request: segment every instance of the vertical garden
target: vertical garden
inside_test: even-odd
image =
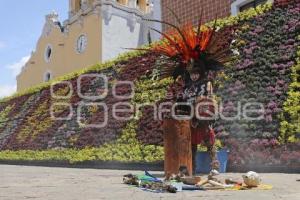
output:
[[[97,123],[102,122],[104,110],[95,106],[87,106],[82,111],[82,123],[77,123],[76,110],[82,102],[87,103],[94,102],[107,104],[109,110],[120,101],[114,98],[111,91],[117,81],[132,81],[135,85],[135,93],[134,97],[122,100],[135,106],[142,103],[158,104],[165,99],[168,88],[172,82],[169,78],[159,81],[150,80],[151,75],[155,69],[163,65],[176,65],[173,60],[168,60],[152,53],[138,52],[131,52],[120,57],[113,61],[93,66],[58,79],[52,88],[55,96],[64,98],[52,98],[50,83],[44,84],[30,89],[26,92],[0,101],[0,160],[24,160],[65,161],[73,163],[88,161],[153,162],[163,160],[163,134],[161,121],[153,119],[153,107],[145,106],[136,118],[126,121],[115,120],[109,111],[108,117],[109,125],[100,129],[86,127],[82,124]],[[300,105],[300,82],[299,78],[300,70],[300,1],[277,1],[273,6],[268,4],[241,13],[236,17],[232,17],[217,20],[217,24],[220,28],[231,27],[235,29],[234,41],[232,47],[235,57],[217,77],[214,82],[216,96],[222,108],[223,116],[234,117],[238,110],[238,104],[244,105],[248,103],[260,103],[264,107],[252,107],[259,110],[263,118],[259,120],[247,120],[243,118],[228,120],[217,119],[214,126],[220,142],[219,146],[230,150],[230,166],[253,166],[257,165],[272,166],[282,165],[295,167],[300,165],[300,129],[299,125]],[[109,77],[108,83],[109,91],[107,99],[94,101],[84,100],[77,94],[77,83],[78,77],[83,74],[103,74]],[[81,92],[90,96],[97,95],[103,86],[102,82],[95,77],[88,77],[81,80]],[[71,104],[74,116],[69,120],[53,120],[50,114],[51,106],[56,103],[61,103],[52,110],[56,117],[65,118],[70,114],[70,109],[64,104]],[[131,93],[130,88],[122,86],[116,89],[119,95],[125,95]],[[250,114],[253,118],[256,114]]]

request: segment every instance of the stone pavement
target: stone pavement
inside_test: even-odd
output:
[[[131,200],[166,199],[179,200],[183,199],[230,200],[275,200],[279,199],[300,200],[300,182],[295,181],[300,178],[300,174],[261,174],[264,183],[273,185],[274,189],[267,191],[210,191],[182,192],[175,194],[159,194],[148,192],[144,192],[139,189],[122,184],[122,175],[129,173],[140,173],[142,172],[131,171],[109,170],[81,169],[57,168],[35,167],[4,165],[0,165],[0,200],[20,200],[24,199],[43,200],[100,200],[104,199],[119,200]],[[241,177],[241,174],[227,174],[222,177]],[[162,172],[152,172],[155,174],[162,175]]]

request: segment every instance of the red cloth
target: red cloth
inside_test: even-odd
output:
[[[213,99],[206,97],[203,98],[197,103],[202,106],[199,106],[197,111],[199,114],[199,116],[204,117],[214,117],[216,110],[215,111],[216,107],[216,104]]]
[[[201,144],[209,142],[210,145],[214,145],[215,141],[215,134],[214,130],[209,128],[210,127],[207,127],[203,128],[193,128],[191,129],[192,135],[192,144]]]

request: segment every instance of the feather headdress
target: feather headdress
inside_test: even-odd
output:
[[[217,70],[222,68],[224,64],[231,59],[232,52],[230,48],[231,41],[230,40],[231,30],[216,30],[216,20],[213,27],[205,26],[202,23],[202,12],[199,20],[198,27],[195,29],[191,23],[183,25],[177,15],[173,11],[169,9],[176,20],[178,26],[164,21],[149,19],[146,21],[157,22],[168,26],[172,29],[165,33],[162,32],[153,28],[150,29],[162,35],[162,39],[159,43],[152,45],[150,49],[139,49],[153,52],[175,59],[180,64],[176,66],[163,66],[160,70],[160,78],[170,77],[171,75],[175,79],[180,75],[187,73],[193,69],[197,69],[202,72],[207,72],[211,70]]]

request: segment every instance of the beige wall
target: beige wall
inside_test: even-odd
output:
[[[69,36],[65,38],[66,43],[65,48],[65,66],[70,67],[63,70],[66,73],[71,72],[75,70],[95,64],[101,61],[101,47],[102,21],[101,17],[95,14],[93,14],[83,18],[83,26],[79,25],[79,23],[72,24],[69,29]],[[87,38],[87,46],[84,53],[79,54],[76,50],[76,45],[78,37],[83,34],[86,34]]]
[[[148,12],[149,10],[149,6],[147,5],[147,1],[149,0],[139,0],[139,4],[138,5],[140,9],[141,10],[145,12]]]
[[[79,11],[80,9],[81,0],[69,0],[69,11],[73,11],[75,13]],[[93,4],[95,0],[89,0],[87,1],[89,5],[92,5]]]
[[[128,5],[128,0],[117,0],[117,2],[124,5]]]
[[[62,33],[58,27],[52,28],[51,33],[47,36],[41,36],[38,42],[35,53],[32,56],[26,65],[25,68],[17,78],[18,85],[17,90],[20,91],[40,83],[44,82],[44,74],[48,71],[52,72],[53,78],[58,77],[82,68],[101,62],[101,47],[102,21],[99,15],[92,14],[82,18],[83,22],[77,21],[69,26],[68,33]],[[76,51],[76,46],[78,37],[84,33],[88,38],[86,50],[80,54]],[[52,47],[52,55],[49,63],[46,62],[44,58],[45,50],[49,43]]]
[[[49,33],[45,35],[45,27],[42,35],[37,43],[36,50],[32,55],[30,59],[22,71],[17,77],[17,88],[18,92],[43,82],[44,82],[45,73],[50,72],[52,76],[52,79],[98,63],[102,61],[103,55],[102,57],[103,42],[101,41],[103,37],[102,24],[102,19],[97,12],[89,12],[89,14],[80,14],[83,16],[76,15],[80,9],[80,0],[70,0],[69,3],[72,21],[71,19],[72,24],[67,25],[67,31],[62,33],[58,25],[54,25],[53,23],[55,15],[45,19],[49,21],[45,25],[46,28],[48,23],[52,27]],[[86,35],[88,39],[86,50],[82,53],[78,53],[76,50],[76,46],[78,38],[82,34]],[[44,58],[45,52],[48,45],[52,45],[52,53],[50,62],[46,62]],[[147,0],[139,0],[139,6],[141,10],[147,10]],[[125,5],[128,5],[128,0],[119,0],[118,2]],[[95,0],[88,0],[89,4],[92,5]],[[74,18],[78,17],[75,21]]]

